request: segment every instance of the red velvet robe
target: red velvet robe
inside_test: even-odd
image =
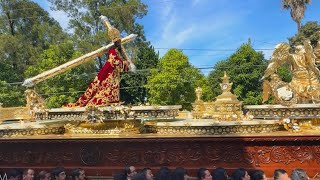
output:
[[[70,107],[79,107],[94,105],[94,106],[101,105],[107,105],[111,103],[118,103],[120,94],[120,85],[119,87],[120,79],[120,73],[128,71],[129,62],[121,60],[116,49],[113,47],[108,50],[108,59],[95,78],[84,93],[78,100],[76,103],[70,103],[65,106]]]

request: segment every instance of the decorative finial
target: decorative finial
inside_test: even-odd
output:
[[[108,35],[110,39],[114,42],[119,41],[117,40],[121,39],[119,30],[113,27],[110,23],[107,17],[102,15],[101,14],[100,18],[106,27],[107,27],[108,31]]]

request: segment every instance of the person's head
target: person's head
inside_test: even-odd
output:
[[[119,49],[120,48],[121,50],[121,39],[118,39],[118,40],[114,42],[114,46]]]
[[[227,180],[228,178],[228,177],[227,173],[225,169],[221,167],[219,167],[215,169],[212,174],[214,180]]]
[[[9,180],[20,180],[21,176],[20,170],[19,172],[17,169],[13,169],[9,171],[7,175],[7,178],[9,178]]]
[[[309,178],[305,171],[302,169],[294,169],[291,174],[291,180],[308,180]]]
[[[66,179],[66,175],[65,170],[63,167],[57,167],[53,169],[52,172],[52,176],[54,180],[64,180]]]
[[[171,178],[171,180],[187,180],[188,178],[187,170],[181,167],[177,167],[173,172]]]
[[[137,174],[136,170],[134,166],[125,166],[124,173],[126,177],[130,178],[136,174]]]
[[[165,167],[161,167],[157,174],[155,176],[155,180],[166,180],[170,179],[170,172],[169,168]]]
[[[250,177],[248,173],[245,169],[241,168],[237,169],[233,172],[231,179],[232,180],[250,180]]]
[[[51,173],[50,173],[46,171],[42,171],[38,174],[39,180],[51,180]]]
[[[23,175],[23,180],[33,180],[34,178],[34,172],[35,174],[34,170],[29,168],[29,169],[24,170]]]
[[[211,174],[208,169],[204,168],[200,168],[198,171],[197,176],[199,180],[212,180],[212,178]]]
[[[72,180],[84,180],[85,178],[85,172],[84,170],[80,168],[75,168],[77,169],[72,170],[71,175]]]
[[[276,169],[274,172],[274,180],[290,180],[290,178],[285,170],[281,169]]]
[[[142,171],[142,172],[145,176],[147,180],[153,180],[153,176],[152,172],[150,168],[144,168]]]
[[[250,180],[267,180],[267,178],[265,174],[262,170],[255,170],[251,173],[250,178]]]

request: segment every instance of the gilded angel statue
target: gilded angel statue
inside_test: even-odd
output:
[[[294,48],[294,53],[290,53],[290,48],[289,44],[285,43],[281,43],[276,46],[269,64],[262,79],[264,80],[263,85],[263,97],[264,101],[268,100],[270,93],[275,97],[276,102],[284,105],[288,105],[298,103],[313,103],[320,102],[320,84],[319,82],[320,72],[316,64],[320,62],[320,46],[319,40],[317,46],[314,50],[309,41],[307,39],[303,41],[303,45],[299,45]],[[292,75],[292,80],[288,83],[281,80],[281,78],[276,74],[278,68],[285,64],[289,64]]]

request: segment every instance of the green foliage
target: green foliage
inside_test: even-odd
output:
[[[94,65],[94,61],[87,63],[80,66],[67,71],[62,74],[53,77],[47,80],[40,83],[35,87],[37,92],[45,96],[46,100],[46,104],[49,108],[56,107],[61,107],[61,105],[67,102],[72,102],[76,101],[79,96],[85,89],[93,78],[95,74],[85,74],[82,72],[93,72],[95,68]],[[40,60],[34,65],[29,67],[25,73],[28,77],[36,75],[40,73],[58,66],[67,62],[71,60],[81,56],[80,52],[74,50],[73,45],[67,41],[57,45],[52,45],[40,55]]]
[[[150,69],[152,68],[156,68],[159,59],[159,55],[155,52],[153,47],[145,43],[140,47],[138,52],[137,57],[135,64],[137,68],[137,72],[133,73],[134,72],[129,72],[127,73],[122,75],[121,86],[120,92],[121,100],[125,102],[127,104],[141,104],[145,103],[147,95],[147,91],[145,86],[147,82],[147,78],[150,74]]]
[[[0,81],[11,83],[14,82],[21,82],[25,79],[24,72],[29,66],[35,64],[43,50],[48,48],[50,44],[56,44],[67,36],[62,30],[58,23],[54,19],[49,17],[49,13],[44,10],[36,3],[29,0],[1,0],[0,5]],[[19,85],[9,86],[2,83],[1,87],[1,91],[6,93],[0,94],[0,101],[4,103],[4,106],[21,106],[25,102],[25,98],[23,94],[25,88]]]
[[[301,21],[304,17],[304,13],[306,9],[306,5],[311,3],[311,0],[282,0],[284,10],[285,9],[290,9],[290,14],[293,20],[297,23],[298,28],[298,32],[300,29]]]
[[[103,45],[109,37],[107,37],[107,31],[99,17],[101,15],[107,16],[111,24],[120,30],[123,35],[128,34],[135,33],[139,35],[137,39],[145,40],[143,29],[143,27],[134,21],[138,18],[142,18],[147,12],[147,6],[139,0],[111,0],[107,1],[103,0],[95,0],[85,1],[77,0],[73,1],[57,0],[49,0],[52,4],[54,9],[63,11],[67,13],[70,18],[69,27],[74,30],[73,36],[73,40],[82,53],[87,53],[97,49]],[[97,58],[99,69],[103,66],[105,59]],[[131,42],[131,46],[127,49],[132,52],[132,48],[137,44]]]
[[[225,70],[230,78],[230,80],[233,84],[233,93],[238,96],[238,99],[244,102],[244,104],[262,104],[261,91],[261,84],[260,80],[266,67],[266,62],[262,53],[261,52],[257,52],[248,44],[243,44],[238,50],[227,59],[219,62],[214,66],[214,70],[208,74],[208,78],[209,84],[212,85],[212,90],[214,97],[222,93],[219,84],[221,81],[221,77],[223,77],[223,73]]]
[[[23,80],[23,72],[28,66],[36,61],[37,57],[44,49],[48,48],[49,44],[54,44],[66,37],[58,23],[54,19],[50,18],[48,13],[37,4],[28,0],[4,0],[0,2],[0,41],[4,42],[0,47],[0,51],[5,52],[1,56],[1,60],[12,66],[13,69],[18,75],[16,80]]]
[[[154,68],[158,60],[158,56],[149,45],[144,35],[143,26],[137,23],[136,20],[146,15],[147,11],[147,6],[139,0],[111,0],[107,1],[103,0],[97,0],[83,1],[77,0],[73,1],[57,0],[49,0],[52,4],[54,9],[66,12],[70,18],[69,27],[74,30],[73,41],[82,53],[87,53],[97,49],[111,41],[108,42],[107,30],[98,16],[103,15],[107,17],[112,25],[121,31],[122,36],[123,36],[133,33],[138,35],[136,40],[126,45],[127,54],[136,64],[138,69]],[[144,103],[146,94],[145,86],[148,73],[139,71],[136,73],[127,73],[122,75],[121,88],[121,100],[128,104]],[[107,58],[100,57],[96,58],[96,66],[99,70],[104,64]],[[146,63],[145,67],[139,67],[140,65]],[[147,64],[149,60],[152,64]]]
[[[289,42],[292,47],[299,45],[303,45],[303,41],[304,39],[308,39],[310,40],[313,47],[315,47],[319,38],[320,38],[318,33],[316,32],[320,31],[320,26],[317,21],[313,21],[309,22],[305,23],[307,24],[302,25],[299,32],[292,37],[288,38]]]
[[[195,99],[195,88],[199,85],[204,86],[206,91],[208,89],[205,85],[205,76],[201,75],[199,70],[190,65],[188,59],[180,50],[174,49],[170,49],[160,60],[158,63],[158,69],[152,69],[146,86],[148,90],[148,101],[153,104],[164,105],[172,105],[179,104],[183,106],[183,109],[192,110],[192,103]]]
[[[4,108],[5,107],[20,106],[25,106],[24,89],[21,88],[17,85],[11,85],[6,83],[8,82],[4,81],[0,81],[0,103],[2,103]]]
[[[286,82],[290,82],[292,78],[291,70],[290,69],[290,65],[286,64],[285,64],[284,65],[278,68],[277,73],[282,80]]]

